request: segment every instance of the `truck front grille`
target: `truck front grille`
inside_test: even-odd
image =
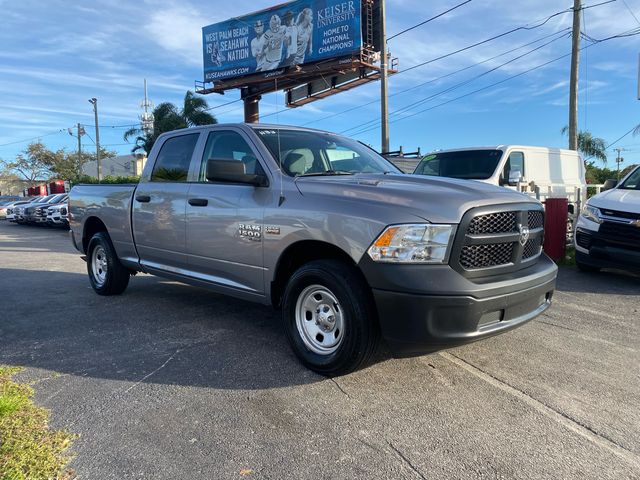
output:
[[[498,244],[476,245],[467,245],[463,246],[460,258],[460,264],[466,269],[472,269],[485,268],[509,263],[513,254],[513,243],[496,243]]]
[[[471,234],[502,233],[517,231],[516,218],[516,212],[499,212],[490,214],[482,215],[473,218],[470,223],[467,232]]]
[[[452,266],[468,277],[483,276],[517,270],[534,264],[542,252],[544,217],[543,207],[533,204],[519,204],[515,205],[476,208],[467,212],[462,219],[454,244],[451,257]]]

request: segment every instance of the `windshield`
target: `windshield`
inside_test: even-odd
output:
[[[635,190],[640,190],[640,167],[639,167],[618,187],[622,189]]]
[[[502,150],[466,150],[462,151],[434,153],[424,157],[415,169],[414,174],[423,175],[439,176],[463,179],[469,179],[484,180],[490,178],[495,172],[503,153]]]
[[[257,128],[256,132],[274,158],[281,166],[284,173],[293,177],[323,175],[348,175],[362,173],[402,173],[399,169],[368,147],[354,140],[333,134],[322,132],[281,129],[269,129]]]

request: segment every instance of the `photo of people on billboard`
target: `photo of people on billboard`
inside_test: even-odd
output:
[[[303,64],[325,59],[337,58],[358,52],[362,45],[360,19],[361,11],[360,0],[298,0],[283,5],[208,26],[203,28],[204,66],[205,81],[222,80],[262,72],[269,72],[286,68],[296,68]]]

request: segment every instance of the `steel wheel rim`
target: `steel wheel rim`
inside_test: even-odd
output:
[[[106,281],[108,269],[106,253],[102,246],[97,246],[92,253],[91,262],[92,274],[94,278],[95,282],[98,286],[102,286]]]
[[[320,355],[329,355],[335,352],[340,346],[343,340],[345,332],[344,315],[341,307],[335,295],[328,289],[321,285],[309,285],[299,295],[296,303],[295,314],[296,326],[301,339],[309,350]]]

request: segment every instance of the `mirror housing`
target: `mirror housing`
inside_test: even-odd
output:
[[[511,170],[513,171],[509,171],[508,186],[518,186],[518,184],[521,180],[522,176],[521,171],[517,170]]]
[[[610,190],[616,187],[618,183],[618,180],[616,179],[607,179],[604,184],[602,191]]]
[[[242,161],[225,159],[213,159],[209,158],[207,162],[206,179],[213,182],[222,182],[246,184],[252,185],[258,187],[265,187],[269,185],[266,175],[262,174],[247,174],[245,170],[245,165]]]

